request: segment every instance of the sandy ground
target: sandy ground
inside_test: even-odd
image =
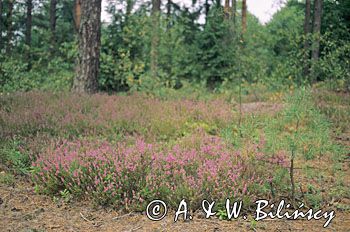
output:
[[[219,231],[350,231],[350,212],[342,212],[338,211],[335,218],[327,229],[323,228],[324,220],[317,221],[297,220],[269,220],[255,223],[250,220],[239,219],[231,221],[227,221],[216,219],[205,219],[195,214],[193,220],[185,222],[181,220],[175,223],[173,221],[174,214],[170,212],[164,220],[156,222],[150,221],[147,216],[140,213],[122,214],[115,211],[109,208],[97,208],[87,202],[75,202],[67,204],[60,202],[54,202],[51,197],[35,194],[33,185],[24,180],[17,180],[15,186],[0,186],[0,218],[1,222],[0,227],[0,231],[23,231],[27,232],[42,231],[146,231]]]

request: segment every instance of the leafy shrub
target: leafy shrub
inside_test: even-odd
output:
[[[0,92],[4,92],[27,91],[35,89],[50,90],[69,90],[72,82],[73,75],[72,67],[61,58],[56,58],[52,60],[47,64],[45,69],[41,68],[41,64],[32,64],[39,66],[34,66],[29,72],[27,69],[28,64],[16,59],[7,58],[3,61],[1,61],[0,68]]]
[[[318,64],[318,69],[321,80],[326,80],[329,85],[330,89],[339,89],[343,90],[350,91],[350,71],[349,73],[350,67],[350,42],[345,42],[340,46],[335,44],[331,41],[325,41],[326,44],[324,50],[324,55]]]
[[[22,145],[20,141],[15,140],[13,141],[8,142],[10,143],[3,144],[3,146],[0,150],[0,162],[4,164],[8,167],[12,169],[16,174],[28,174],[30,169],[31,163],[30,155],[25,151],[22,149]]]

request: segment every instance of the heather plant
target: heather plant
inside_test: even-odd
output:
[[[190,136],[180,141],[175,146],[163,146],[159,144],[149,144],[140,138],[131,144],[119,142],[114,145],[106,141],[95,141],[79,140],[75,142],[63,141],[39,156],[33,164],[33,174],[34,182],[38,184],[45,193],[55,193],[65,190],[77,197],[87,197],[93,199],[99,204],[109,204],[128,208],[144,209],[146,202],[155,198],[165,199],[174,208],[182,198],[188,199],[195,205],[199,207],[200,201],[204,198],[219,200],[228,197],[241,198],[245,195],[249,197],[248,202],[253,200],[253,196],[263,194],[260,190],[273,175],[275,167],[286,168],[285,157],[281,156],[266,156],[263,152],[264,140],[257,144],[251,144],[243,150],[236,149],[229,145],[225,144],[223,140],[216,136],[210,136],[201,132],[195,136]],[[271,170],[268,174],[265,170]]]
[[[127,209],[142,210],[147,202],[156,198],[164,199],[174,208],[182,198],[190,199],[192,206],[199,207],[202,198],[218,200],[228,197],[242,200],[249,205],[256,197],[276,198],[289,196],[291,191],[291,180],[290,175],[294,169],[291,165],[291,160],[311,160],[331,153],[340,154],[339,150],[335,151],[329,137],[329,125],[313,104],[306,90],[296,90],[294,95],[283,102],[283,109],[274,112],[258,113],[251,112],[242,114],[240,126],[237,122],[239,113],[232,108],[235,105],[224,100],[228,95],[208,98],[204,101],[177,98],[160,100],[151,96],[136,94],[125,96],[99,94],[88,96],[80,96],[67,93],[41,93],[37,92],[19,93],[1,96],[0,123],[2,137],[7,148],[3,156],[8,164],[24,168],[28,173],[29,160],[33,161],[32,169],[33,179],[37,185],[36,190],[49,194],[68,195],[67,199],[84,198],[92,199],[98,204],[120,206]],[[10,144],[17,139],[23,139],[29,153]],[[296,179],[294,189],[297,198],[299,184]],[[305,194],[314,203],[311,194]],[[44,145],[38,146],[38,141],[42,141]],[[233,95],[226,100],[235,100]]]
[[[95,95],[93,96],[77,96],[67,93],[47,93],[32,92],[28,93],[20,93],[8,95],[1,95],[0,100],[3,106],[0,110],[0,123],[2,136],[9,138],[15,136],[25,136],[44,133],[67,138],[92,135],[100,135],[112,137],[119,133],[132,135],[135,134],[147,136],[150,139],[160,139],[167,140],[178,137],[185,133],[189,133],[195,127],[194,124],[201,125],[207,124],[214,128],[220,128],[229,123],[232,118],[230,110],[230,105],[223,100],[211,100],[206,102],[191,100],[172,100],[164,101],[153,98],[146,98],[142,95],[122,96]]]

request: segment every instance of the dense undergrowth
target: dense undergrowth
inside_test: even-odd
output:
[[[291,166],[323,159],[331,160],[333,175],[339,175],[339,161],[343,158],[344,150],[331,140],[331,125],[315,105],[309,90],[299,89],[289,94],[272,93],[264,97],[280,107],[273,112],[255,111],[240,113],[237,95],[217,94],[203,100],[175,98],[162,100],[158,98],[137,94],[122,96],[101,94],[89,96],[81,96],[65,93],[32,92],[26,93],[5,94],[0,97],[1,155],[1,163],[16,173],[30,176],[36,185],[36,190],[41,193],[63,196],[68,199],[91,199],[98,204],[120,207],[130,210],[142,210],[149,201],[155,198],[165,199],[174,208],[182,198],[190,199],[192,206],[199,207],[203,198],[219,200],[228,197],[242,200],[249,205],[257,198],[265,197],[271,199],[285,198],[304,202],[309,206],[320,206],[326,203],[330,197],[340,198],[349,194],[344,185],[340,184],[336,193],[330,196],[319,193],[323,181],[314,182],[315,175],[309,180],[302,179],[303,173],[297,173]],[[3,182],[8,184],[12,182],[11,176],[1,176]],[[243,102],[250,102],[250,96],[244,95]],[[301,191],[303,186],[307,186],[306,192]]]

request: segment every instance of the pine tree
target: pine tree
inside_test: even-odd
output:
[[[78,36],[79,44],[79,52],[77,60],[76,71],[76,76],[74,80],[73,87],[73,91],[80,93],[93,93],[97,91],[98,87],[99,60],[100,56],[101,34],[101,0],[93,0],[89,1],[81,1],[81,18],[77,20],[80,21]]]
[[[3,47],[3,40],[2,36],[3,26],[3,21],[2,17],[3,7],[3,2],[4,1],[0,0],[0,53]]]
[[[154,29],[152,32],[151,51],[151,73],[153,77],[154,77],[158,76],[158,59],[159,35],[159,31],[160,27],[159,23],[160,17],[160,12],[161,0],[152,0],[152,22]]]
[[[232,16],[232,19],[234,27],[235,30],[236,22],[237,6],[237,0],[232,0],[232,14],[231,12]]]
[[[319,58],[320,40],[321,26],[322,10],[323,0],[315,0],[314,5],[314,14],[313,31],[315,38],[313,44],[312,55],[312,59],[316,62]]]
[[[245,34],[247,27],[247,4],[246,0],[243,0],[242,3],[242,34]]]
[[[57,18],[56,14],[57,8],[57,0],[50,0],[50,25],[51,37],[52,47],[54,48],[56,45],[56,22]]]
[[[321,27],[322,9],[323,4],[323,0],[315,0],[314,5],[314,12],[313,31],[313,36],[312,55],[312,75],[313,81],[316,81],[317,77],[315,76],[317,75],[316,73],[315,66],[318,60],[319,60],[320,46]]]
[[[12,24],[13,24],[12,20],[13,14],[14,2],[13,0],[9,0],[8,3],[8,10],[6,19],[7,29],[7,39],[6,54],[9,55],[10,55],[12,48],[12,43],[11,45],[13,34],[13,29]]]
[[[224,11],[225,18],[227,21],[230,17],[230,12],[231,14],[230,9],[230,0],[225,0]]]
[[[32,17],[33,1],[31,0],[26,0],[27,15],[26,20],[26,29],[25,38],[25,42],[27,46],[27,52],[26,56],[28,64],[27,69],[30,70],[31,68],[31,52],[32,34]]]
[[[305,9],[304,27],[304,31],[305,39],[304,43],[305,59],[306,63],[304,69],[304,74],[306,77],[309,73],[309,69],[310,69],[308,62],[310,53],[309,50],[310,44],[309,40],[309,36],[311,32],[311,26],[310,22],[311,16],[311,0],[306,0]]]

